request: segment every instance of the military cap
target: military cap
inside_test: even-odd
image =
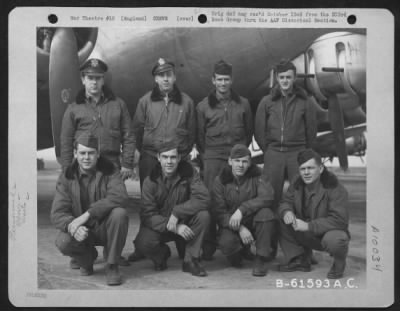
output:
[[[232,147],[230,154],[230,158],[233,159],[241,158],[247,156],[251,156],[251,152],[250,151],[245,145],[241,144],[237,144]]]
[[[232,75],[232,66],[231,64],[224,61],[225,60],[219,60],[214,66],[214,74],[225,75]]]
[[[159,59],[152,69],[152,75],[154,76],[158,74],[172,70],[174,70],[175,66],[175,64],[171,61],[163,58],[159,58]]]
[[[312,159],[316,159],[314,160],[318,163],[316,164],[320,164],[322,163],[320,155],[312,149],[310,148],[309,148],[299,152],[297,158],[298,165],[300,166],[304,163]]]
[[[174,149],[178,149],[177,150],[179,154],[179,145],[177,141],[173,139],[174,140],[162,142],[158,147],[158,149],[157,147],[158,153],[166,152]]]
[[[96,58],[91,58],[93,59],[89,59],[80,67],[80,71],[83,73],[88,74],[92,74],[97,75],[95,74],[103,75],[108,69],[107,65],[101,60]]]
[[[76,140],[76,147],[79,143],[80,144],[86,147],[93,148],[97,150],[98,150],[99,147],[98,142],[98,138],[95,136],[90,132],[83,132]]]
[[[295,74],[296,72],[296,68],[293,63],[288,60],[284,59],[280,61],[280,63],[275,66],[275,72],[278,73],[285,72],[289,70],[293,70]]]

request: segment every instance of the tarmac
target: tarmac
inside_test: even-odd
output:
[[[202,261],[208,273],[208,277],[196,277],[181,271],[181,261],[178,257],[174,243],[169,243],[173,255],[168,261],[168,269],[161,272],[154,271],[152,262],[146,259],[141,261],[132,263],[127,267],[119,267],[123,277],[123,284],[113,287],[107,286],[104,271],[105,264],[102,254],[102,247],[97,247],[99,254],[94,266],[94,274],[90,276],[79,276],[79,270],[71,270],[69,266],[69,258],[62,255],[57,249],[54,242],[57,231],[50,222],[49,216],[57,178],[60,170],[54,167],[49,167],[43,170],[39,170],[37,174],[38,186],[37,222],[38,248],[38,289],[55,289],[122,290],[207,289],[283,289],[304,288],[310,278],[315,283],[314,288],[329,282],[331,288],[340,289],[351,287],[362,289],[366,287],[366,168],[351,169],[346,173],[333,169],[349,192],[350,231],[351,235],[347,264],[344,277],[338,282],[326,279],[326,275],[332,263],[332,258],[328,253],[313,251],[318,264],[312,266],[312,272],[278,272],[278,265],[283,262],[283,253],[279,250],[276,259],[269,263],[268,275],[264,277],[252,277],[252,262],[246,260],[244,267],[239,269],[230,267],[226,259],[218,249],[212,261]],[[122,255],[126,257],[135,250],[132,242],[138,231],[139,227],[140,190],[138,181],[128,180],[126,184],[131,200],[130,207],[128,211],[130,222],[127,240]]]

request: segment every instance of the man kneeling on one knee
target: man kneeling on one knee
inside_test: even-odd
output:
[[[148,177],[144,180],[142,192],[141,226],[135,241],[135,248],[153,261],[155,270],[159,271],[167,269],[167,259],[172,255],[166,242],[175,241],[177,245],[186,244],[182,270],[196,276],[207,276],[206,271],[199,261],[204,234],[209,225],[210,219],[208,211],[210,200],[209,192],[201,180],[198,173],[190,163],[182,159],[178,151],[178,144],[173,142],[164,144],[159,148],[158,157],[159,164],[155,166]]]
[[[56,239],[56,245],[64,255],[72,257],[70,267],[80,269],[80,274],[84,276],[93,274],[93,264],[98,255],[95,245],[103,245],[106,263],[107,285],[121,285],[121,277],[118,265],[127,236],[129,219],[124,207],[127,203],[128,197],[121,175],[115,168],[113,163],[99,155],[98,145],[98,139],[91,134],[85,132],[74,142],[74,162],[62,172],[57,182],[56,191],[51,210],[51,221],[60,231]]]
[[[237,144],[231,150],[228,162],[229,163],[215,179],[212,200],[212,209],[216,216],[219,228],[218,241],[222,252],[227,258],[231,265],[235,267],[242,267],[242,258],[249,259],[254,259],[254,255],[250,252],[250,246],[255,240],[256,254],[252,274],[255,276],[265,276],[267,272],[267,263],[271,258],[271,235],[273,231],[274,219],[274,214],[271,209],[274,199],[274,195],[272,187],[268,181],[261,175],[261,171],[256,165],[251,163],[251,153],[245,145]]]
[[[335,279],[342,277],[345,269],[349,238],[348,225],[348,212],[347,208],[348,196],[346,189],[339,183],[335,175],[329,172],[322,163],[320,155],[311,149],[306,149],[298,154],[298,160],[300,176],[294,178],[287,192],[282,200],[278,211],[281,218],[281,229],[280,244],[288,264],[280,265],[280,271],[288,272],[293,271],[302,271],[307,272],[311,270],[310,262],[312,250],[326,251],[333,256],[333,264],[327,275],[328,278]]]

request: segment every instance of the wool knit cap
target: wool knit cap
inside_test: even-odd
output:
[[[219,60],[214,66],[214,74],[225,75],[232,75],[232,66],[231,64],[224,61],[225,60]]]
[[[172,140],[170,141],[166,141],[160,144],[157,149],[158,151],[158,153],[166,152],[174,149],[178,149],[177,150],[179,154],[179,146],[178,142],[175,141],[177,140]]]
[[[91,133],[89,132],[84,132],[76,139],[76,143],[79,144],[80,144],[86,147],[93,148],[97,150],[99,149],[98,138]]]
[[[236,146],[235,144],[231,150],[230,155],[231,160],[232,159],[241,158],[247,156],[251,156],[251,152],[250,151],[245,145],[241,144],[236,144]]]

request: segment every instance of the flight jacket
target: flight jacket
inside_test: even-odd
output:
[[[121,163],[122,167],[133,168],[135,147],[135,138],[131,126],[131,118],[126,105],[123,100],[115,96],[109,88],[103,87],[103,97],[95,107],[86,100],[84,88],[79,92],[75,101],[68,106],[64,114],[61,131],[61,163],[64,168],[72,163],[73,157],[73,144],[76,138],[80,136],[83,132],[89,131],[99,138],[99,150],[101,154],[108,153],[118,156],[121,152],[121,143],[122,145],[122,159]]]
[[[198,173],[189,162],[181,161],[178,165],[177,172],[177,176],[169,189],[166,188],[160,164],[154,167],[150,175],[145,180],[143,184],[142,197],[142,207],[140,213],[142,225],[159,232],[167,232],[166,226],[171,213],[181,221],[185,221],[189,219],[200,211],[209,209],[210,199],[209,192],[201,180]]]
[[[305,90],[298,86],[294,86],[293,93],[285,99],[281,92],[279,87],[274,87],[269,95],[263,97],[257,109],[255,120],[255,140],[264,153],[270,148],[279,151],[292,151],[299,150],[303,148],[312,148],[315,142],[317,131],[316,106],[317,104],[314,99],[306,94]],[[286,100],[287,108],[284,110],[282,101]]]
[[[287,211],[291,211],[299,218],[309,223],[309,231],[318,236],[320,236],[331,230],[343,230],[348,233],[349,214],[348,209],[348,194],[346,189],[340,184],[335,175],[325,168],[320,177],[320,184],[311,205],[309,207],[310,219],[305,218],[303,213],[304,193],[305,184],[299,175],[295,177],[281,201],[278,210],[279,217],[282,219]]]
[[[128,200],[128,195],[120,174],[109,160],[100,156],[97,163],[94,179],[89,184],[88,189],[90,205],[87,211],[90,215],[88,226],[94,222],[101,222],[114,208],[119,207],[125,208]],[[81,203],[80,196],[79,169],[78,161],[74,160],[74,162],[64,171],[60,175],[57,182],[55,196],[53,200],[50,217],[52,223],[61,231],[66,232],[70,222],[84,213]]]
[[[274,198],[274,192],[270,183],[262,176],[261,171],[255,164],[252,164],[243,177],[240,182],[233,175],[231,166],[226,166],[215,180],[212,195],[212,212],[216,217],[219,226],[223,228],[228,228],[230,218],[238,208],[241,212],[244,218],[254,216],[260,209],[265,208],[272,209]],[[258,219],[262,221],[275,219],[271,211],[271,219]]]
[[[159,146],[174,140],[178,143],[180,152],[185,156],[190,152],[194,144],[196,129],[196,123],[194,103],[188,95],[182,92],[175,85],[173,90],[169,95],[167,104],[165,101],[157,85],[152,91],[147,93],[139,100],[133,122],[133,129],[136,138],[138,149],[155,157]]]
[[[197,112],[197,147],[204,159],[228,159],[231,148],[236,144],[243,144],[247,146],[251,143],[253,134],[253,118],[250,106],[247,99],[236,94],[232,89],[231,94],[231,98],[226,107],[217,99],[215,90],[198,104],[196,108]]]

